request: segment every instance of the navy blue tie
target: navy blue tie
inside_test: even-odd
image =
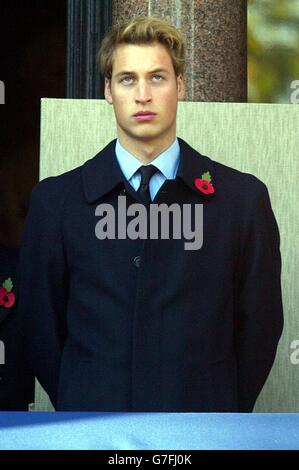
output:
[[[151,177],[159,170],[153,165],[145,165],[147,166],[142,166],[138,169],[141,175],[141,183],[139,188],[137,192],[139,195],[142,202],[147,206],[151,203],[151,199],[149,189],[149,184]]]

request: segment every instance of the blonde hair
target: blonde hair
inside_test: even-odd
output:
[[[99,49],[98,58],[100,69],[104,77],[110,80],[112,76],[113,58],[114,53],[118,45],[123,44],[134,44],[138,45],[147,44],[151,44],[156,42],[162,44],[166,49],[170,55],[176,76],[180,75],[184,75],[185,59],[185,42],[179,30],[166,21],[152,16],[138,16],[125,23],[111,29],[104,38]]]

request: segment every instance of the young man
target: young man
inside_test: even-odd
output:
[[[34,189],[24,232],[21,259],[21,307],[30,355],[38,378],[58,410],[121,411],[251,411],[272,366],[282,328],[282,309],[280,283],[279,233],[265,185],[255,177],[227,167],[201,155],[176,135],[177,101],[184,98],[184,44],[180,33],[165,21],[147,17],[135,19],[108,34],[101,46],[100,61],[105,80],[105,98],[114,108],[117,125],[118,139],[111,142],[97,155],[82,166],[60,176],[45,179]],[[160,227],[158,237],[140,225],[153,222],[152,208],[157,204],[165,209],[159,222],[167,224],[165,207],[173,210],[168,238]],[[203,238],[194,246],[185,244],[195,225],[194,238],[201,232]],[[124,205],[131,216],[126,226],[122,225]],[[132,218],[138,212],[138,222]]]

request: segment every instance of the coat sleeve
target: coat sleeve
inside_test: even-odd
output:
[[[272,210],[267,188],[263,183],[259,182],[258,188],[251,200],[252,204],[246,230],[246,237],[240,260],[237,282],[236,309],[236,325],[235,332],[238,374],[238,391],[239,411],[248,412],[252,411],[256,400],[268,376],[273,364],[279,339],[281,335],[283,326],[283,314],[280,277],[281,272],[280,240],[278,227]]]
[[[66,330],[66,302],[67,296],[66,273],[66,266],[58,214],[60,207],[49,197],[47,183],[42,182],[34,188],[31,197],[29,212],[26,219],[22,236],[19,265],[19,309],[22,321],[27,359],[36,376],[48,394],[54,406],[56,402],[60,363]]]

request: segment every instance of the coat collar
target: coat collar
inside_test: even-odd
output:
[[[109,192],[119,185],[124,183],[124,177],[117,161],[115,151],[116,139],[114,139],[101,151],[93,158],[87,161],[82,167],[82,177],[85,197],[89,203],[93,203],[101,197]],[[215,174],[213,161],[209,158],[202,155],[190,146],[182,139],[178,138],[180,146],[180,162],[177,174],[177,178],[181,179],[191,189],[200,196],[206,199],[211,199],[215,194],[203,194],[195,187],[194,180],[201,177],[202,174],[209,171],[211,175],[213,184],[215,187]]]

